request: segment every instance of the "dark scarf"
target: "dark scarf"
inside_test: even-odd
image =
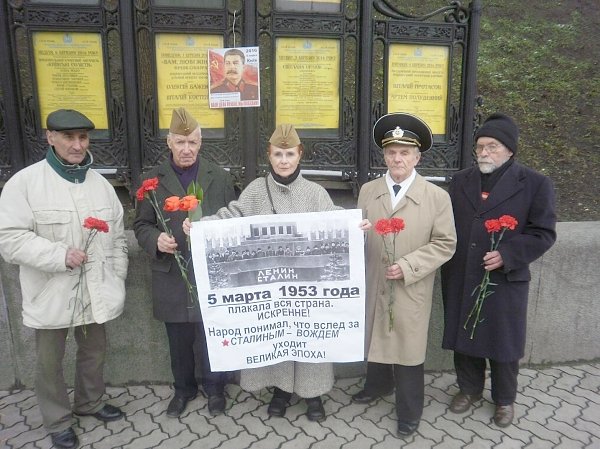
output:
[[[300,173],[300,165],[299,163],[296,169],[292,174],[287,177],[283,177],[277,174],[271,165],[270,170],[271,175],[276,182],[283,185],[288,185],[295,181]]]
[[[184,168],[178,166],[173,162],[172,154],[168,157],[172,168],[179,180],[185,192],[187,192],[187,189],[191,182],[197,179],[199,164],[199,157],[197,157],[195,162],[191,166]]]
[[[60,175],[64,179],[72,183],[82,183],[85,179],[87,173],[93,162],[93,158],[90,152],[87,152],[85,157],[81,164],[67,164],[60,159],[56,154],[52,146],[50,146],[46,154],[46,160],[56,173]]]
[[[514,158],[511,157],[501,166],[492,172],[493,173],[485,174],[480,172],[481,178],[481,191],[484,192],[490,193],[498,181],[506,171],[514,162]]]

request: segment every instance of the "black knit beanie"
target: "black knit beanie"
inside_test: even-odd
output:
[[[477,131],[475,135],[475,141],[481,137],[489,137],[497,139],[499,141],[515,154],[517,152],[519,132],[518,128],[514,121],[507,115],[500,113],[493,113],[487,118],[483,124]]]

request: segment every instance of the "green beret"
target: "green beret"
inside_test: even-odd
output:
[[[86,130],[93,130],[95,127],[94,123],[79,111],[68,109],[61,109],[52,112],[47,116],[46,123],[46,129],[53,131],[77,130],[81,129]]]

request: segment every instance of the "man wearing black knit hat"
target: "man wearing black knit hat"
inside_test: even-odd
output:
[[[475,133],[477,165],[456,173],[450,184],[449,191],[453,206],[458,241],[455,256],[442,267],[442,284],[445,323],[443,348],[453,350],[459,391],[452,400],[449,408],[452,413],[464,413],[483,396],[487,358],[491,369],[491,399],[495,404],[494,423],[500,427],[507,427],[513,422],[519,364],[519,359],[523,357],[526,335],[527,303],[530,277],[529,264],[538,258],[552,246],[556,238],[555,228],[554,193],[550,180],[543,175],[522,165],[514,160],[518,145],[519,129],[509,116],[494,112]],[[491,235],[498,242],[499,233],[492,234],[485,224],[504,216],[513,217],[518,223],[505,231],[495,251],[491,249]],[[493,292],[484,301],[479,315],[468,318],[481,291],[479,287],[486,272],[490,274],[488,292]]]

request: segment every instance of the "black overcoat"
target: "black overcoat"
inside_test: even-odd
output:
[[[514,161],[500,178],[485,201],[481,199],[481,176],[477,166],[463,170],[454,175],[449,190],[452,202],[457,233],[457,248],[453,258],[442,267],[442,284],[445,325],[442,347],[472,356],[489,358],[498,361],[515,361],[523,357],[526,333],[527,306],[530,275],[529,264],[538,258],[554,244],[556,237],[555,227],[554,192],[549,178]],[[498,248],[504,263],[503,267],[492,272],[490,278],[496,285],[491,287],[494,293],[485,299],[481,316],[484,320],[477,325],[473,339],[470,338],[470,328],[462,328],[476,298],[472,294],[484,275],[483,257],[490,249],[490,237],[484,225],[485,220],[498,218],[503,215],[510,215],[518,219],[518,227],[513,231],[507,230]]]
[[[151,257],[153,314],[156,319],[165,322],[196,322],[201,321],[199,305],[191,302],[177,263],[173,255],[157,252],[157,240],[163,229],[159,227],[155,212],[147,198],[137,203],[134,231],[139,244]],[[203,215],[214,215],[219,208],[227,205],[235,196],[231,176],[222,168],[200,157],[197,180],[204,191],[204,199],[201,204]],[[142,179],[157,177],[159,182],[156,192],[159,208],[163,206],[165,198],[172,196],[182,197],[186,194],[168,159],[142,176]],[[182,222],[187,216],[187,212],[163,212],[164,216],[169,219],[168,225],[172,231],[184,259],[192,260],[185,235],[182,229]],[[189,279],[195,284],[193,270],[190,270]]]

